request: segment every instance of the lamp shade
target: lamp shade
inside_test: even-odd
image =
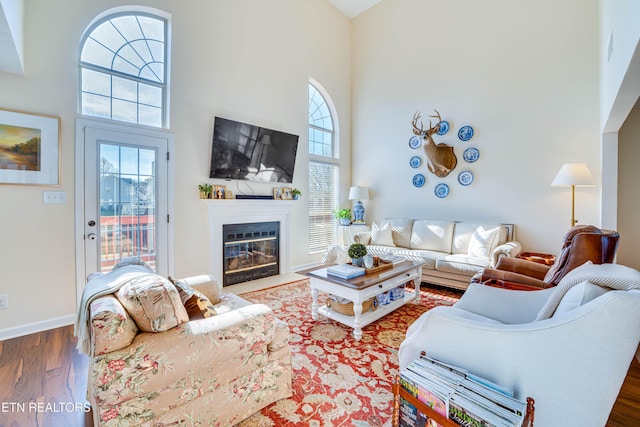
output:
[[[593,177],[587,165],[583,163],[568,163],[563,165],[552,182],[552,186],[560,187],[581,186],[591,186],[595,185]]]
[[[368,200],[369,198],[369,192],[368,187],[365,187],[355,186],[350,188],[349,195],[349,200]]]

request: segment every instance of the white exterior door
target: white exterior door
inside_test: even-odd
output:
[[[135,257],[144,260],[159,274],[167,277],[172,269],[170,242],[172,234],[170,201],[171,179],[170,149],[172,145],[172,135],[159,131],[147,131],[127,126],[93,124],[79,120],[77,126],[77,137],[78,164],[82,160],[82,174],[77,177],[84,180],[76,192],[78,216],[77,233],[82,255],[78,261],[79,288],[83,287],[87,275],[93,272],[108,272],[123,258]]]

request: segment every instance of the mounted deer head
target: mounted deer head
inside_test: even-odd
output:
[[[434,110],[437,115],[428,117],[437,118],[438,122],[433,127],[430,119],[429,125],[429,129],[425,131],[421,122],[418,128],[418,121],[421,117],[420,113],[416,112],[411,123],[412,125],[414,134],[423,138],[425,142],[423,146],[427,159],[427,164],[429,171],[439,177],[445,177],[457,166],[457,158],[453,151],[453,147],[447,145],[443,143],[437,144],[433,141],[432,135],[438,132],[441,120],[441,116],[437,110]]]

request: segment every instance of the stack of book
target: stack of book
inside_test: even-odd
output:
[[[348,264],[339,264],[327,268],[327,273],[330,275],[336,276],[343,279],[349,279],[360,276],[365,274],[365,270],[363,267],[359,267]]]
[[[526,402],[514,398],[511,392],[491,382],[470,373],[465,370],[422,355],[405,368],[400,374],[400,386],[427,406],[444,417],[461,426],[504,427],[521,427],[525,417],[527,406]],[[399,426],[412,427],[428,427],[441,426],[401,397],[399,412]]]

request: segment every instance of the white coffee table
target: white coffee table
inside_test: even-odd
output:
[[[327,273],[327,267],[309,273],[312,296],[312,318],[317,321],[319,313],[338,322],[354,328],[353,334],[356,340],[360,340],[362,336],[362,328],[409,302],[418,300],[423,263],[405,260],[394,264],[393,268],[374,274],[368,274],[351,279],[342,279]],[[362,313],[363,302],[382,293],[408,282],[413,280],[416,290],[412,292],[405,291],[405,296],[386,305],[379,305],[376,310]],[[354,315],[350,316],[339,313],[324,305],[320,306],[318,302],[318,297],[320,290],[347,299],[353,302]]]

